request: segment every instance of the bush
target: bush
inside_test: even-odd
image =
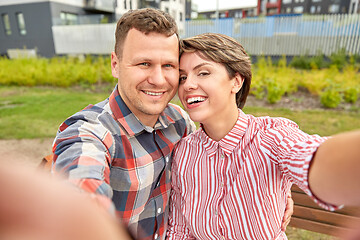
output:
[[[340,93],[334,88],[328,88],[321,94],[320,99],[322,105],[327,108],[335,108],[341,103],[342,99],[342,97]]]
[[[110,58],[85,56],[87,57],[82,59],[78,57],[56,57],[49,59],[42,58],[34,59],[12,59],[12,60],[4,58],[0,59],[0,85],[34,86],[38,85],[66,87],[77,84],[86,85],[92,85],[97,83],[110,82],[114,82],[114,78],[112,76],[110,66]]]
[[[330,56],[331,65],[337,66],[336,67],[340,70],[342,70],[347,64],[347,57],[346,50],[343,48],[332,54]]]

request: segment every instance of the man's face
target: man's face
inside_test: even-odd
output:
[[[129,108],[138,118],[142,123],[148,126],[154,126],[160,113],[164,110],[168,103],[173,97],[177,91],[179,79],[179,52],[178,39],[175,34],[169,37],[158,33],[153,33],[145,34],[135,29],[130,29],[123,45],[122,59],[118,59],[113,51],[111,58],[112,73],[114,77],[118,79],[118,90],[121,97]]]

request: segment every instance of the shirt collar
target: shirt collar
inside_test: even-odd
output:
[[[212,157],[218,150],[222,150],[225,155],[227,156],[231,154],[235,148],[237,146],[244,135],[248,127],[248,122],[249,120],[247,115],[240,109],[238,109],[239,113],[238,118],[235,125],[227,135],[219,141],[218,142],[210,138],[205,132],[201,125],[200,137],[204,144],[204,146],[207,152],[209,157]]]
[[[154,128],[142,124],[140,120],[135,116],[127,106],[119,94],[118,90],[118,86],[116,85],[112,93],[109,98],[109,104],[114,117],[122,126],[124,128],[128,135],[132,136],[136,135],[142,131],[151,132],[158,129],[162,129],[166,128],[171,124],[175,122],[170,116],[165,113],[168,106],[166,107],[165,111],[161,113],[154,127]]]

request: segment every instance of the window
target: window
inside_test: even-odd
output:
[[[132,0],[130,0],[130,8],[132,11]]]
[[[286,13],[289,13],[287,14],[291,13],[291,9],[292,11],[291,7],[287,7],[286,9]]]
[[[24,17],[23,13],[19,12],[20,13],[16,13],[17,22],[20,35],[26,35],[26,29]]]
[[[180,21],[183,21],[183,16],[182,12],[179,13]]]
[[[311,14],[315,14],[316,8],[316,6],[311,6],[310,11]]]
[[[292,0],[283,0],[282,3],[285,4],[291,4]]]
[[[78,16],[75,14],[65,12],[61,12],[60,15],[61,20],[62,24],[67,25],[74,25],[78,23]]]
[[[312,0],[312,2],[321,2],[321,0]]]
[[[5,31],[6,35],[11,35],[12,33],[10,24],[9,15],[7,14],[2,14],[2,18]]]
[[[302,6],[296,6],[298,7],[294,7],[293,11],[295,12],[293,13],[303,13],[304,7]]]
[[[321,6],[317,6],[317,13],[320,13],[321,11]]]
[[[340,7],[338,4],[333,4],[329,6],[329,11],[328,9],[329,13],[339,13]]]
[[[127,9],[127,0],[124,0],[124,9]]]

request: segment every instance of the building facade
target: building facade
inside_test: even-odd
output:
[[[359,4],[359,0],[258,0],[258,7],[257,5],[258,14],[268,16],[278,14],[337,14],[358,13],[360,12],[358,8]]]
[[[54,38],[53,27],[61,25],[75,25],[88,24],[115,23],[120,16],[131,9],[135,9],[149,7],[161,9],[167,12],[174,17],[178,24],[180,35],[185,31],[185,0],[169,0],[165,1],[155,0],[0,0],[0,55],[8,55],[9,50],[15,49],[30,50],[35,51],[37,56],[46,57],[52,57],[57,54],[54,42]]]

